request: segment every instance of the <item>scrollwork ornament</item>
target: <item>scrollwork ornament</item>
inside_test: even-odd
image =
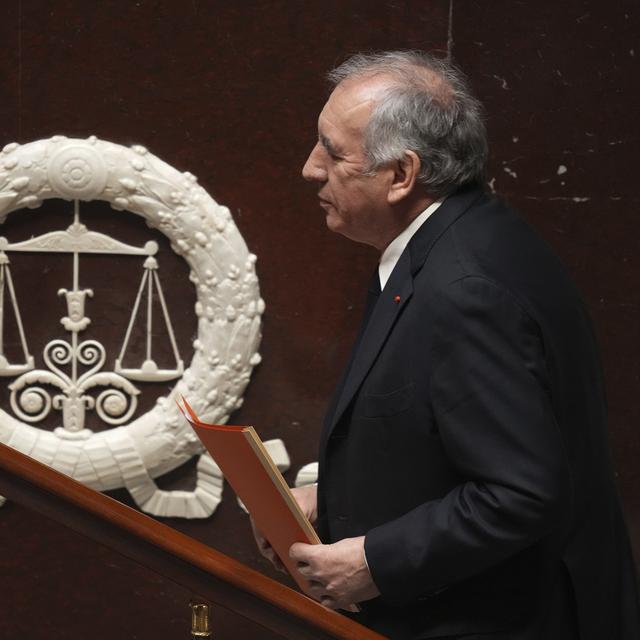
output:
[[[47,344],[43,353],[43,357],[48,368],[53,371],[68,382],[71,382],[66,373],[59,368],[71,362],[73,355],[73,350],[70,344],[64,340],[59,339],[51,341]]]
[[[77,352],[78,361],[82,364],[92,368],[82,376],[84,377],[89,377],[93,372],[98,371],[102,368],[106,360],[106,353],[104,347],[98,342],[94,340],[86,340],[78,345]]]
[[[20,390],[11,394],[10,401],[13,410],[21,419],[30,422],[38,422],[45,418],[51,412],[52,404],[52,400],[50,394],[42,388],[37,386],[32,386],[26,389]]]
[[[108,383],[116,388],[94,397],[87,394],[91,386],[114,374],[98,372],[103,356],[90,340],[84,344],[84,365],[92,367],[91,377],[77,380],[77,396],[70,398],[63,367],[73,356],[72,347],[63,340],[52,340],[44,357],[52,373],[46,381],[43,374],[25,373],[12,384],[11,407],[22,422],[0,408],[0,440],[101,491],[126,487],[141,509],[157,516],[206,517],[214,511],[220,499],[222,480],[216,464],[201,457],[196,491],[162,492],[153,480],[202,452],[201,445],[179,414],[174,399],[184,394],[204,420],[223,422],[239,406],[253,366],[259,363],[260,317],[264,308],[255,271],[255,256],[250,254],[227,207],[217,204],[190,173],[181,173],[138,145],[129,148],[93,137],[78,140],[58,136],[21,145],[11,143],[0,152],[0,225],[12,210],[37,207],[47,198],[108,201],[115,210],[135,213],[167,236],[174,251],[186,260],[197,296],[196,313],[198,325],[192,361],[169,394],[160,398],[151,410],[130,422],[137,404],[137,390],[124,379],[109,378]],[[53,401],[41,385],[49,384],[61,389],[56,404],[76,420],[74,430],[44,431],[28,424],[29,409],[37,415],[52,408]],[[93,433],[83,427],[83,408],[94,402],[101,418],[116,428]],[[72,315],[66,321],[71,326],[83,320]]]
[[[129,396],[117,389],[106,389],[98,395],[95,405],[97,413],[102,420],[108,424],[117,425],[127,422],[135,412],[137,405],[137,396]]]

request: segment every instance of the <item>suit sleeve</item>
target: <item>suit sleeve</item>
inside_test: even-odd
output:
[[[432,354],[435,364],[428,388],[434,417],[445,452],[464,481],[437,501],[426,502],[401,517],[369,531],[364,545],[370,570],[384,600],[394,604],[405,604],[429,596],[494,566],[555,530],[570,507],[571,481],[565,448],[553,411],[543,345],[536,324],[508,292],[485,278],[469,276],[450,284],[438,305]]]

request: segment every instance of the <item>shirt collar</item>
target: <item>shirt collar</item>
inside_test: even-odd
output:
[[[432,203],[411,222],[387,247],[382,254],[378,268],[381,290],[383,289],[399,259],[404,250],[413,236],[421,226],[438,208],[442,204],[443,200],[439,200]]]

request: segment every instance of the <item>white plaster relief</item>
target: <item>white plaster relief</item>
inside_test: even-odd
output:
[[[318,478],[318,462],[312,462],[302,467],[299,471],[296,477],[295,484],[296,487],[304,486],[316,483]]]
[[[139,146],[128,148],[92,137],[85,140],[57,136],[23,145],[7,144],[0,155],[0,225],[12,210],[38,207],[45,198],[59,198],[78,201],[97,199],[108,201],[114,209],[130,211],[143,217],[149,226],[161,230],[191,267],[190,279],[196,289],[198,326],[193,359],[186,368],[178,361],[172,377],[181,376],[173,389],[148,412],[129,423],[129,413],[121,414],[119,420],[128,424],[95,434],[82,426],[81,390],[76,387],[74,400],[68,391],[50,403],[64,413],[67,400],[67,420],[53,433],[25,423],[47,407],[48,401],[36,383],[68,384],[63,367],[80,356],[78,336],[90,320],[85,311],[93,292],[75,286],[59,291],[67,303],[68,313],[61,323],[78,341],[51,341],[45,350],[45,368],[37,369],[24,339],[24,360],[19,371],[0,354],[0,367],[7,376],[28,376],[14,381],[16,398],[11,407],[19,419],[0,409],[0,440],[100,491],[126,487],[142,510],[157,516],[206,517],[214,512],[222,493],[222,479],[218,468],[208,455],[200,455],[195,491],[161,491],[153,480],[203,452],[198,439],[182,419],[173,399],[184,394],[204,421],[224,423],[231,412],[239,407],[253,367],[259,363],[260,317],[264,310],[255,269],[256,256],[250,254],[227,208],[216,203],[189,173],[181,173]],[[86,230],[77,217],[70,229],[39,238],[40,245],[0,241],[0,249],[5,257],[12,251],[85,252],[109,253],[132,249],[115,240]],[[84,356],[96,383],[118,380],[135,399],[135,387],[129,380],[167,379],[168,372],[159,370],[150,356],[136,373],[117,365],[114,372],[101,371],[105,358],[103,346],[93,342]],[[126,399],[112,396],[103,399],[100,417],[110,424]],[[146,252],[148,276],[144,287],[159,286],[153,248],[149,244],[139,251]],[[21,405],[17,394],[31,384],[32,388]],[[19,296],[8,296],[18,310]],[[168,318],[167,305],[163,300],[163,312]],[[120,360],[128,344],[125,338]]]

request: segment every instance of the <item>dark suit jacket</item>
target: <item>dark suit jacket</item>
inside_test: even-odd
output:
[[[606,408],[600,365],[588,313],[559,261],[526,223],[503,204],[472,186],[450,196],[414,235],[379,297],[370,296],[368,313],[351,360],[330,407],[320,445],[319,530],[324,542],[366,534],[365,548],[370,570],[382,597],[364,604],[361,621],[394,638],[427,638],[502,632],[494,638],[571,638],[579,629],[582,640],[638,640],[640,632],[634,568],[614,482],[606,435]]]

